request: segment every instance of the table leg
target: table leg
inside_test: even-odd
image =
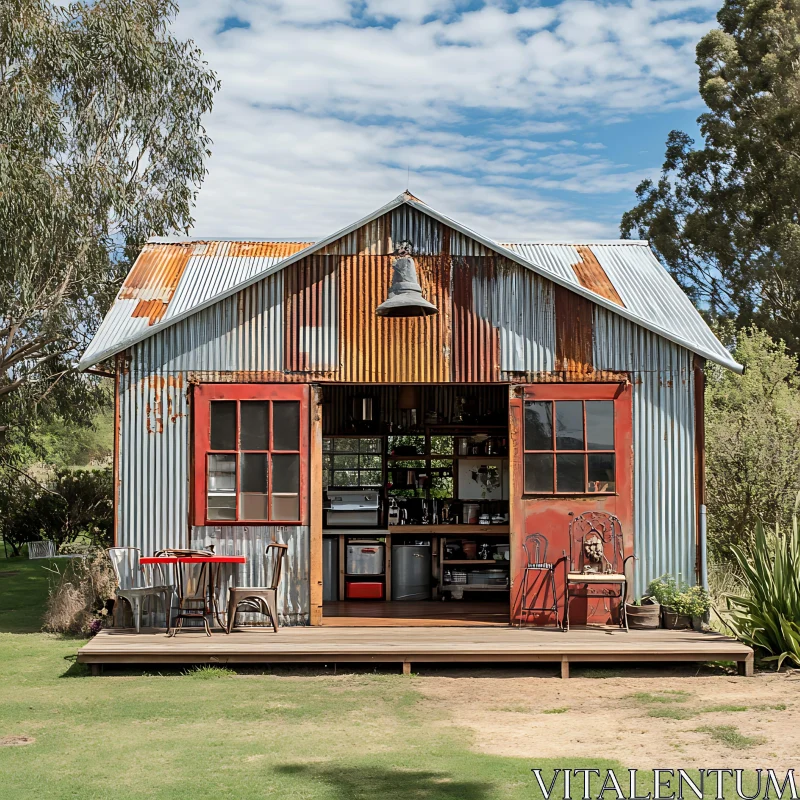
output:
[[[209,589],[211,597],[211,607],[213,618],[226,634],[228,633],[226,625],[222,623],[219,607],[217,601],[216,591],[219,587],[219,575],[222,564],[212,564],[209,576]]]

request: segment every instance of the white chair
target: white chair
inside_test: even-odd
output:
[[[41,541],[27,542],[28,555],[29,559],[41,559],[54,558],[56,554],[54,542],[50,540],[45,540]]]
[[[131,607],[135,623],[136,632],[140,632],[143,601],[151,597],[162,597],[169,631],[169,610],[173,587],[165,581],[160,565],[140,565],[140,549],[129,547],[116,547],[107,549],[119,586],[116,592],[118,599],[128,601]]]

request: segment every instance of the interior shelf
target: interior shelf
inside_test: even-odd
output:
[[[510,529],[509,525],[468,525],[461,524],[457,525],[411,525],[389,526],[388,531],[393,534],[404,533],[413,534],[428,533],[432,535],[457,537],[466,534],[474,534],[484,536],[490,536],[509,535]]]
[[[510,562],[502,560],[487,559],[483,560],[479,559],[466,560],[456,559],[444,559],[442,562],[443,566],[455,565],[496,566],[509,566]]]

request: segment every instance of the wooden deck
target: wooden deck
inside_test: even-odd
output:
[[[562,677],[569,677],[569,663],[588,662],[664,662],[736,661],[741,674],[752,675],[753,654],[750,648],[720,634],[663,630],[626,632],[613,628],[575,628],[566,633],[556,629],[496,627],[458,628],[408,627],[360,628],[293,627],[281,629],[276,635],[269,630],[255,628],[227,635],[218,631],[210,638],[204,634],[184,631],[169,639],[162,630],[103,630],[78,651],[78,661],[92,665],[93,673],[98,673],[104,664],[194,664],[355,663],[399,663],[409,673],[413,663],[560,663]]]

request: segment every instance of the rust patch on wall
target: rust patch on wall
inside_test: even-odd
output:
[[[478,312],[473,283],[477,282],[485,294],[490,292],[496,269],[495,256],[479,257],[462,257],[453,260],[453,319],[452,328],[454,381],[459,382],[493,382],[499,380],[500,348],[499,330]]]
[[[424,297],[439,309],[439,313],[428,317],[398,318],[376,317],[375,310],[387,297],[392,275],[392,257],[388,255],[342,256],[339,261],[339,335],[341,368],[339,380],[356,382],[448,382],[452,379],[450,371],[450,258],[444,255],[414,257],[418,278]]]
[[[556,344],[555,372],[563,372],[574,375],[594,373],[593,356],[593,305],[591,301],[559,285],[554,285],[555,307],[555,322]]]
[[[249,242],[228,242],[228,255],[232,257],[255,257],[278,258],[286,258],[310,246],[313,242],[280,242],[253,241]]]
[[[571,265],[579,282],[584,288],[588,289],[618,305],[624,307],[623,302],[612,283],[589,246],[579,245],[575,247],[580,257],[579,261]]]

